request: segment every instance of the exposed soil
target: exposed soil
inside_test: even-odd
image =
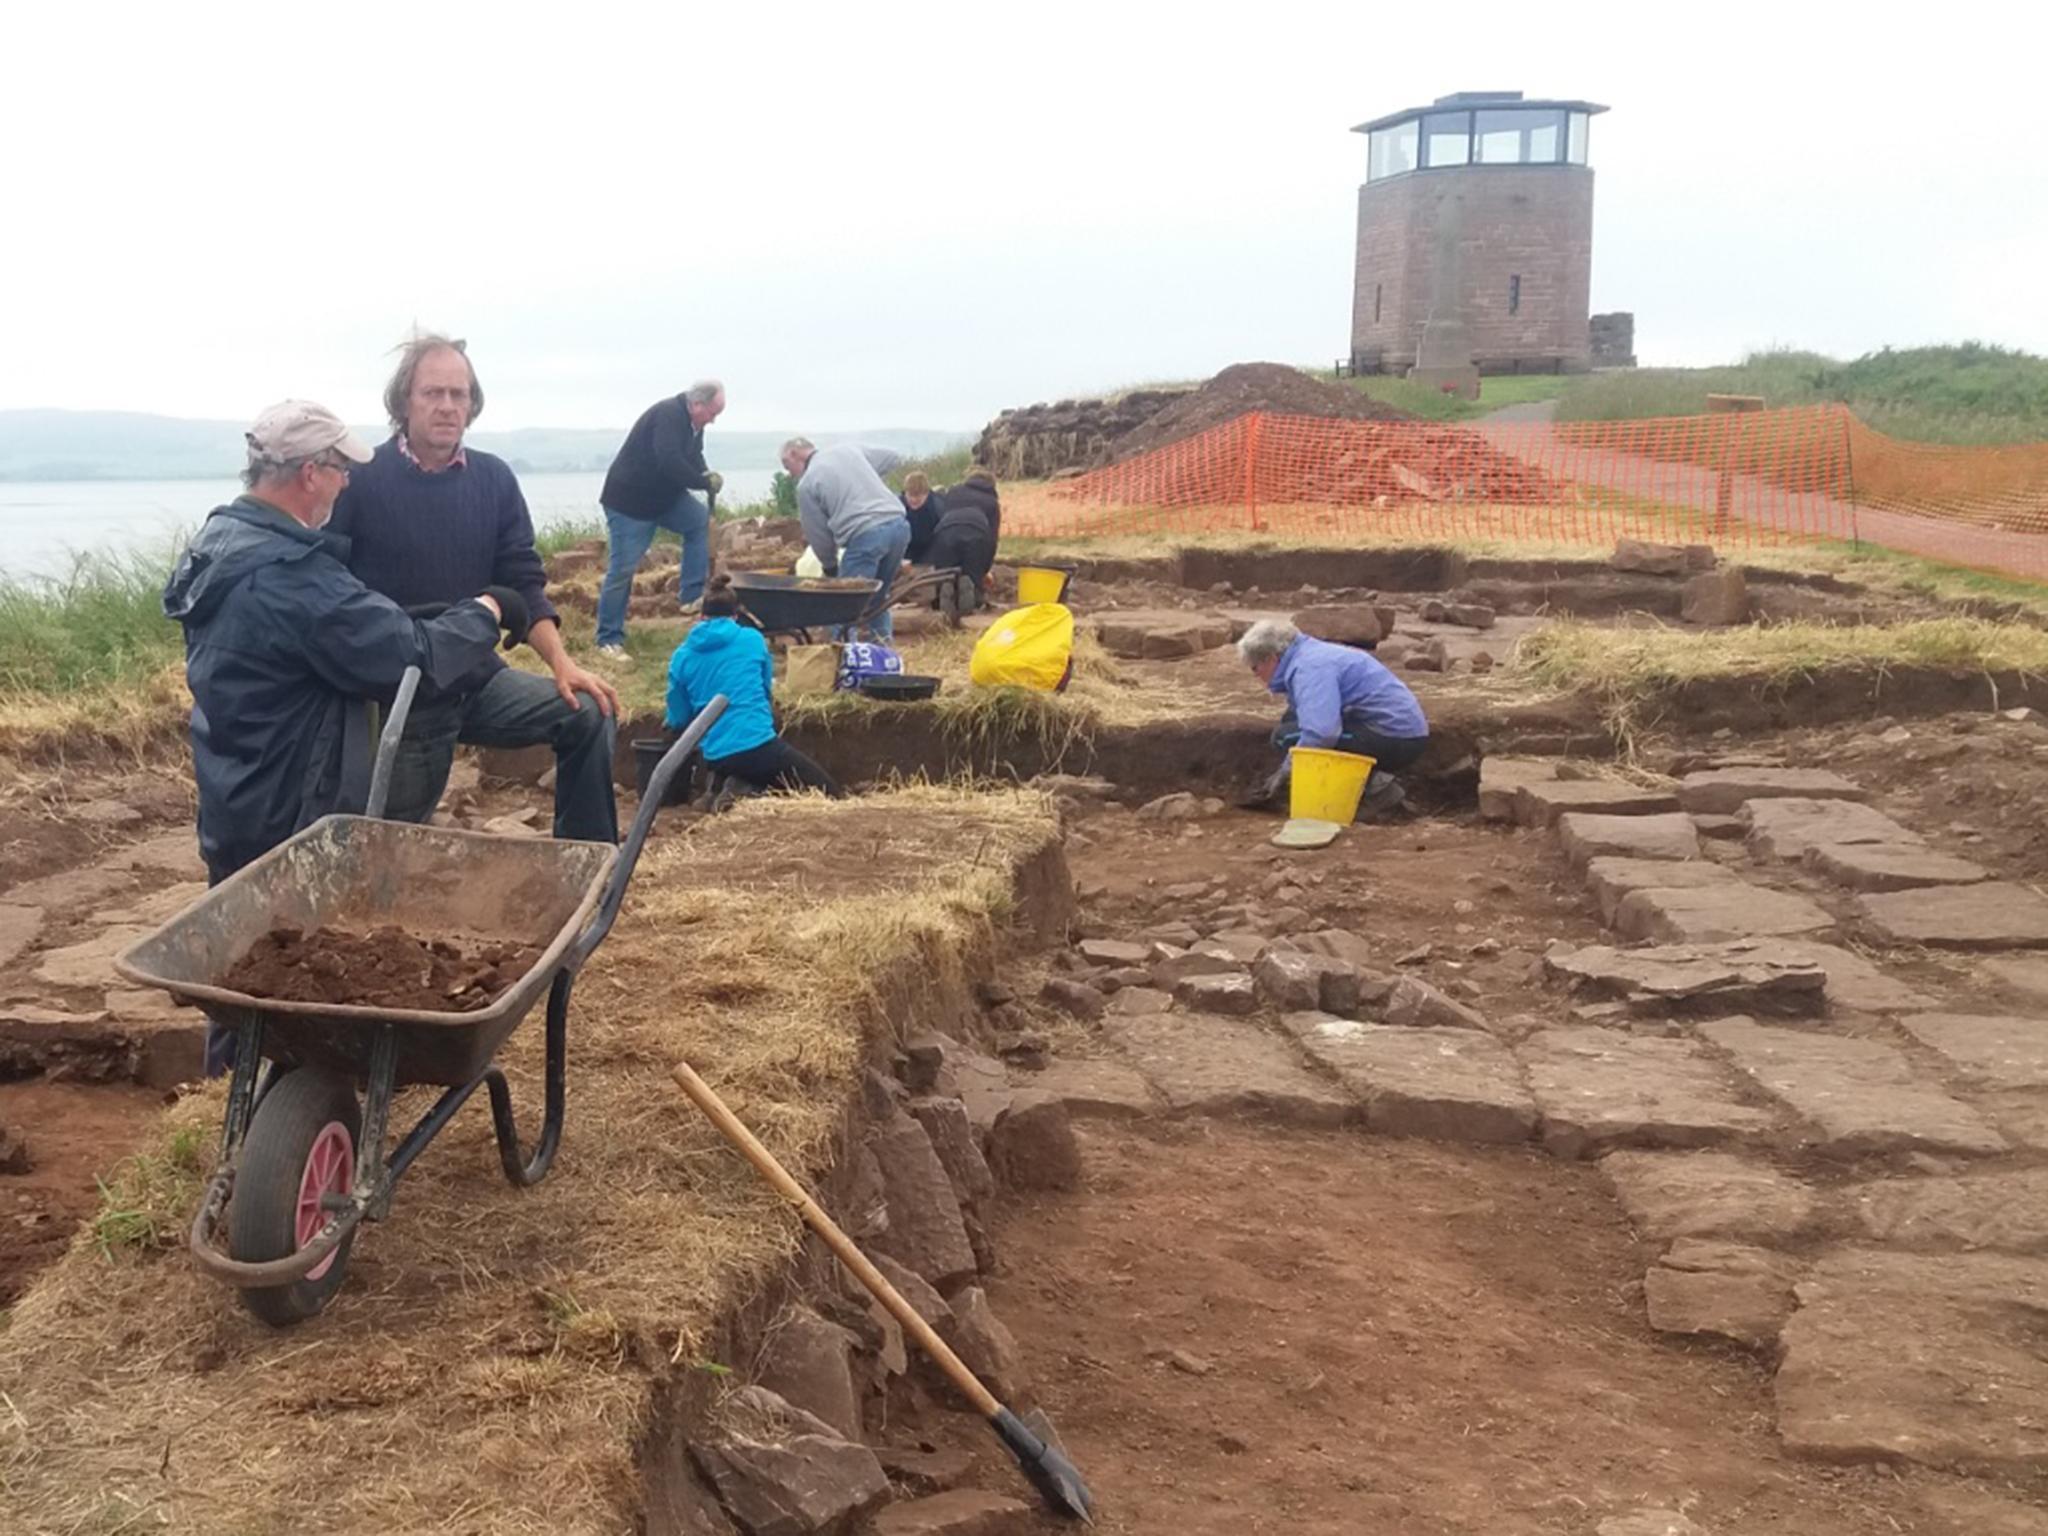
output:
[[[322,927],[309,932],[281,925],[264,936],[220,978],[220,986],[253,996],[291,1001],[453,1012],[475,1011],[489,1005],[540,960],[540,949],[510,942],[420,937],[388,924],[364,934]]]
[[[1347,386],[1319,381],[1293,367],[1270,363],[1248,363],[1229,366],[1197,389],[1181,395],[1111,445],[1108,462],[1120,462],[1255,411],[1357,421],[1408,421],[1412,417]]]
[[[30,1166],[24,1174],[0,1174],[0,1308],[12,1304],[35,1272],[61,1254],[80,1225],[97,1211],[100,1199],[96,1182],[133,1147],[142,1127],[161,1111],[162,1094],[129,1084],[41,1080],[0,1082],[0,1125],[17,1134],[26,1145]]]

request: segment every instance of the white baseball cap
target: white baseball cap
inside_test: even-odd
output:
[[[339,417],[319,404],[301,400],[285,400],[266,409],[245,436],[251,450],[266,461],[288,463],[311,458],[331,449],[357,465],[370,463],[373,451],[352,433]]]

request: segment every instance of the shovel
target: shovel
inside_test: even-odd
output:
[[[805,1223],[823,1239],[837,1258],[888,1311],[985,1418],[1052,1511],[1092,1524],[1093,1498],[1078,1472],[1060,1451],[1042,1441],[984,1387],[979,1380],[687,1063],[678,1063],[672,1074],[683,1091],[776,1191],[795,1206]]]

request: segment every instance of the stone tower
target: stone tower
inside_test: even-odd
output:
[[[1585,101],[1524,99],[1520,92],[1463,92],[1359,125],[1368,142],[1368,178],[1360,188],[1351,355],[1358,372],[1408,373],[1460,388],[1477,373],[1580,372],[1588,368],[1593,176],[1587,157],[1589,119],[1607,108]]]

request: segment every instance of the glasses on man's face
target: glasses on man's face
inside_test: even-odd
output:
[[[341,474],[344,480],[349,479],[353,466],[348,461],[323,457],[313,461],[317,466],[333,470]]]

